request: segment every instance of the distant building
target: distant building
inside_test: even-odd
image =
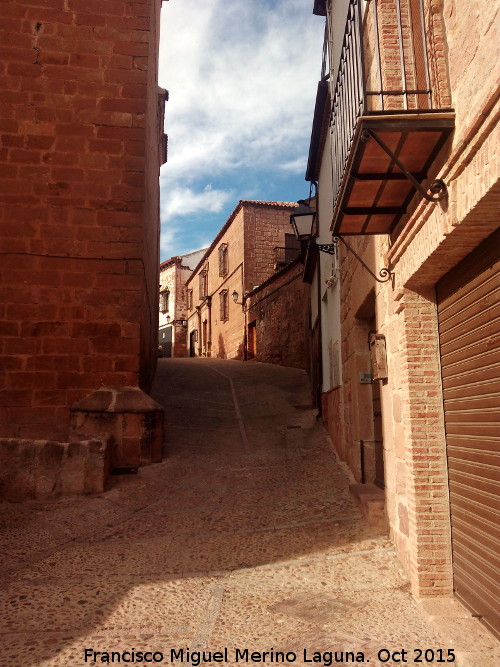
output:
[[[248,294],[245,305],[247,324],[247,359],[304,369],[309,371],[309,332],[308,327],[310,319],[310,290],[302,280],[302,267],[299,250],[295,248],[287,253],[287,263],[277,265],[277,271],[259,286],[255,288]]]
[[[164,357],[187,357],[187,307],[186,282],[207,248],[184,255],[173,257],[160,264],[159,285],[159,333],[158,340],[160,349],[159,354]]]
[[[249,293],[267,280],[297,254],[297,245],[290,226],[290,213],[297,207],[295,203],[241,200],[238,204],[186,282],[188,309],[188,345],[189,355],[235,359],[246,359],[248,355],[248,339],[255,333],[250,326],[247,299]],[[257,349],[252,341],[252,350]]]

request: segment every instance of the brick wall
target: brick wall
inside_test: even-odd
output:
[[[249,357],[255,354],[255,360],[309,370],[308,330],[310,303],[310,289],[302,280],[302,265],[294,261],[250,294],[247,304],[247,323],[250,339],[255,336],[249,345]],[[255,331],[251,332],[251,327],[255,327]]]
[[[278,205],[246,205],[244,217],[245,231],[245,289],[249,291],[266,280],[275,272],[275,247],[285,247],[285,234],[292,233],[290,218],[294,205],[282,206]]]
[[[244,355],[243,343],[244,321],[242,307],[234,302],[231,297],[232,291],[237,291],[241,303],[243,291],[244,224],[244,209],[238,206],[228,220],[187,282],[186,287],[193,290],[193,307],[189,312],[188,336],[191,331],[198,330],[197,356],[212,356],[222,358],[235,358],[242,359]],[[220,293],[223,289],[228,291],[229,305],[228,320],[220,321]],[[219,248],[222,244],[227,244],[227,254],[228,260],[226,276],[219,276]],[[203,299],[200,293],[200,273],[204,270],[208,271],[207,292],[209,299]]]
[[[285,246],[285,233],[291,233],[290,213],[295,205],[278,202],[261,202],[241,201],[226,222],[188,281],[186,287],[193,290],[193,308],[189,311],[188,340],[192,331],[198,330],[197,356],[243,359],[245,354],[245,317],[241,303],[244,295],[275,272],[275,246]],[[219,275],[219,246],[227,243],[228,269],[226,276]],[[227,290],[229,304],[228,319],[221,319],[220,314],[221,291]],[[203,270],[207,270],[208,299],[201,299],[199,277]],[[234,302],[231,295],[236,290],[239,304]]]
[[[157,291],[159,131],[163,112],[156,82],[156,68],[159,2],[49,0],[43,4],[21,0],[15,3],[3,3],[1,31],[3,58],[0,68],[3,93],[0,108],[0,168],[6,191],[0,210],[1,296],[2,337],[0,351],[4,372],[0,378],[0,436],[64,438],[67,433],[69,406],[101,385],[138,385],[147,388],[154,372],[157,324]]]
[[[418,5],[410,0],[378,0],[378,2],[367,4],[363,24],[364,38],[363,42],[366,90],[377,91],[425,90],[431,88],[431,107],[436,108],[448,108],[451,104],[449,91],[448,70],[445,55],[445,28],[443,18],[443,0],[432,0],[424,4],[423,23]],[[369,96],[367,102],[371,110],[424,109],[429,108],[429,100],[426,94],[410,94],[406,96],[397,93],[396,95],[383,95],[383,101],[379,95]],[[429,80],[427,79],[422,47],[422,33],[425,29],[426,42],[429,58]],[[403,58],[401,51],[403,45]]]
[[[498,227],[498,205],[500,197],[498,151],[499,144],[497,82],[500,71],[497,40],[498,16],[484,0],[476,0],[457,10],[455,2],[432,1],[426,4],[425,22],[429,34],[431,79],[438,106],[453,106],[456,112],[456,130],[432,167],[432,176],[444,179],[448,187],[448,198],[439,204],[429,203],[417,195],[405,219],[389,241],[386,237],[352,238],[349,242],[374,272],[387,265],[394,273],[394,283],[379,284],[340,246],[341,269],[342,385],[323,396],[327,411],[327,426],[343,459],[347,461],[356,477],[359,473],[359,439],[370,433],[371,407],[357,376],[367,365],[367,317],[374,317],[373,330],[385,336],[388,366],[388,380],[380,383],[384,444],[386,509],[392,536],[399,555],[410,573],[413,591],[417,596],[448,595],[452,590],[452,575],[446,454],[435,291],[435,283]]]
[[[180,320],[187,320],[188,309],[187,308],[187,297],[186,280],[190,277],[192,270],[186,267],[181,264],[177,272],[176,298],[175,301],[175,318],[177,322],[174,326],[174,338],[173,355],[176,357],[184,357],[188,356],[187,339],[187,325],[181,324]]]

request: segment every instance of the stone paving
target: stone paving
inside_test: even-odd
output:
[[[349,479],[311,408],[304,372],[265,364],[206,359],[160,360],[154,395],[166,408],[165,461],[140,469],[139,474],[113,476],[109,490],[99,496],[1,505],[2,546],[0,557],[3,583],[0,601],[0,667],[70,666],[150,661],[160,664],[198,665],[198,651],[211,665],[224,664],[282,663],[298,665],[361,664],[424,664],[448,662],[453,648],[459,664],[477,667],[500,665],[499,645],[458,603],[448,600],[419,604],[410,596],[408,579],[398,562],[388,536],[367,526],[348,493]],[[427,650],[420,663],[414,649]]]

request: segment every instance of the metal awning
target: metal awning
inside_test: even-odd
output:
[[[390,234],[407,210],[410,201],[418,190],[429,201],[439,201],[446,196],[446,186],[440,181],[428,182],[428,171],[454,128],[455,116],[453,112],[420,111],[415,113],[379,113],[358,118],[346,169],[333,212],[332,229],[335,234],[348,235]]]

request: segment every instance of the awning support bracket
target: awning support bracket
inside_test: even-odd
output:
[[[340,240],[350,253],[354,255],[361,264],[376,281],[380,283],[384,283],[390,281],[394,284],[394,273],[385,267],[381,268],[379,272],[379,277],[374,273],[372,271],[363,260],[345,240],[342,236],[335,234],[332,239],[334,243],[330,244],[319,244],[315,243],[316,248],[320,251],[334,256],[337,252],[338,247],[338,243]]]
[[[405,167],[390,148],[385,143],[372,129],[365,129],[361,134],[361,140],[366,143],[373,138],[394,162],[419,193],[428,201],[436,203],[443,200],[447,195],[448,191],[446,185],[442,179],[436,179],[431,182],[428,187],[428,191],[423,188],[413,175]]]

